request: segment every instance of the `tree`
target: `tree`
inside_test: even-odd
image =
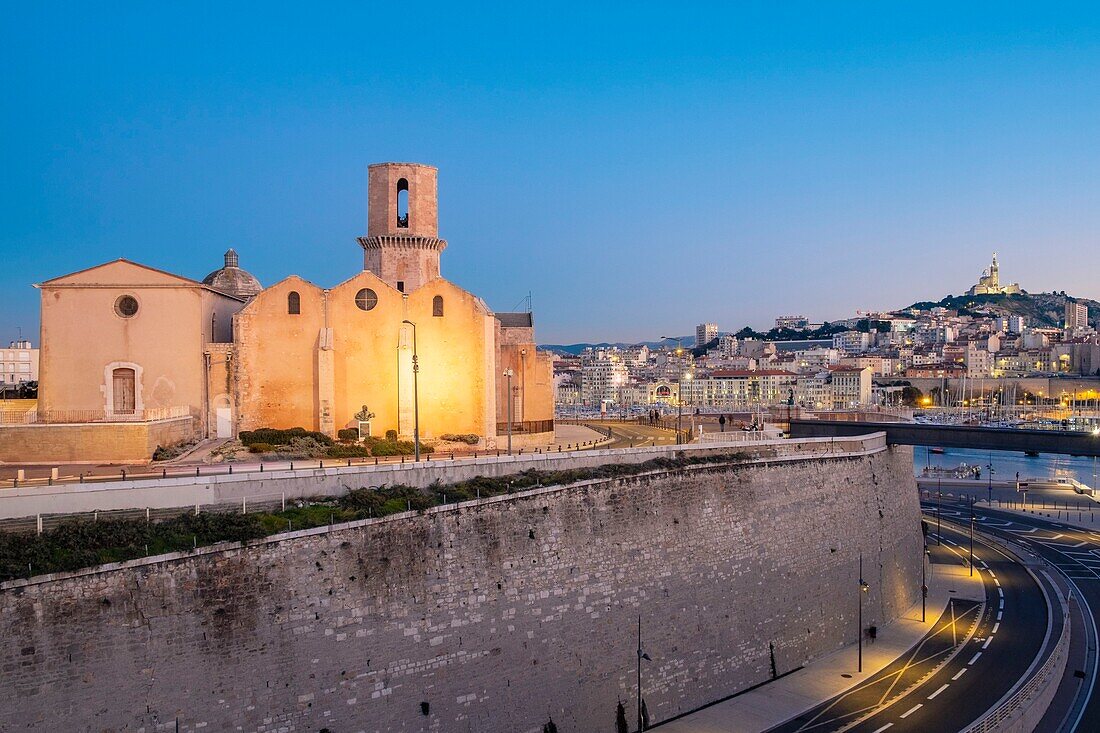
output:
[[[902,403],[907,406],[913,407],[919,405],[923,396],[922,392],[919,388],[913,387],[912,385],[903,387],[901,394]]]

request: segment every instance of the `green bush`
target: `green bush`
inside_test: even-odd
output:
[[[317,440],[311,435],[301,437],[292,437],[288,445],[276,447],[272,455],[277,459],[287,460],[325,457],[328,449],[335,444],[330,440],[327,444]]]
[[[249,446],[254,443],[266,443],[275,446],[290,445],[295,438],[308,438],[326,446],[331,446],[334,442],[328,435],[320,432],[308,431],[300,427],[286,429],[262,428],[252,431],[241,431],[238,438],[244,445]]]
[[[398,433],[395,429],[385,430],[385,440],[391,442],[396,442],[398,439]]]
[[[448,433],[440,436],[440,440],[451,442],[461,442],[470,445],[476,445],[480,440],[480,436],[473,434],[452,434]]]
[[[326,456],[333,458],[348,458],[367,457],[371,455],[367,448],[363,446],[355,444],[348,444],[346,445],[335,445],[327,449]]]
[[[346,428],[338,430],[337,438],[342,441],[358,441],[360,437],[359,432],[357,428]]]
[[[276,447],[269,443],[258,442],[248,445],[249,452],[258,454],[267,453],[273,451]]]
[[[415,454],[415,445],[413,441],[403,440],[392,440],[369,437],[364,441],[372,456],[384,457],[389,456],[411,455]],[[433,453],[435,448],[434,444],[421,443],[421,454]]]

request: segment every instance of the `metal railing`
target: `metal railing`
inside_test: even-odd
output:
[[[511,425],[513,434],[553,432],[554,428],[554,420],[523,421],[512,421]],[[497,437],[508,434],[508,422],[497,422]]]
[[[1008,699],[970,726],[964,729],[963,733],[991,733],[1002,729],[1007,722],[1024,711],[1043,690],[1048,685],[1052,683],[1051,677],[1056,675],[1060,676],[1070,639],[1068,614],[1064,614],[1060,637],[1053,651],[1040,669]]]
[[[0,410],[0,424],[12,425],[88,423],[144,422],[193,416],[189,406],[174,406],[115,412],[101,409],[67,410]]]

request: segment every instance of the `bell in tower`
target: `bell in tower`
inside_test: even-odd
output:
[[[413,163],[381,163],[368,166],[368,235],[358,240],[364,251],[364,269],[370,271],[399,291],[410,292],[440,275],[440,254],[448,243],[438,237],[437,168]]]

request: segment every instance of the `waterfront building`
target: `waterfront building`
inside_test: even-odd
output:
[[[30,382],[37,382],[39,377],[39,348],[32,348],[30,340],[11,341],[7,349],[0,347],[0,391],[13,389]]]

